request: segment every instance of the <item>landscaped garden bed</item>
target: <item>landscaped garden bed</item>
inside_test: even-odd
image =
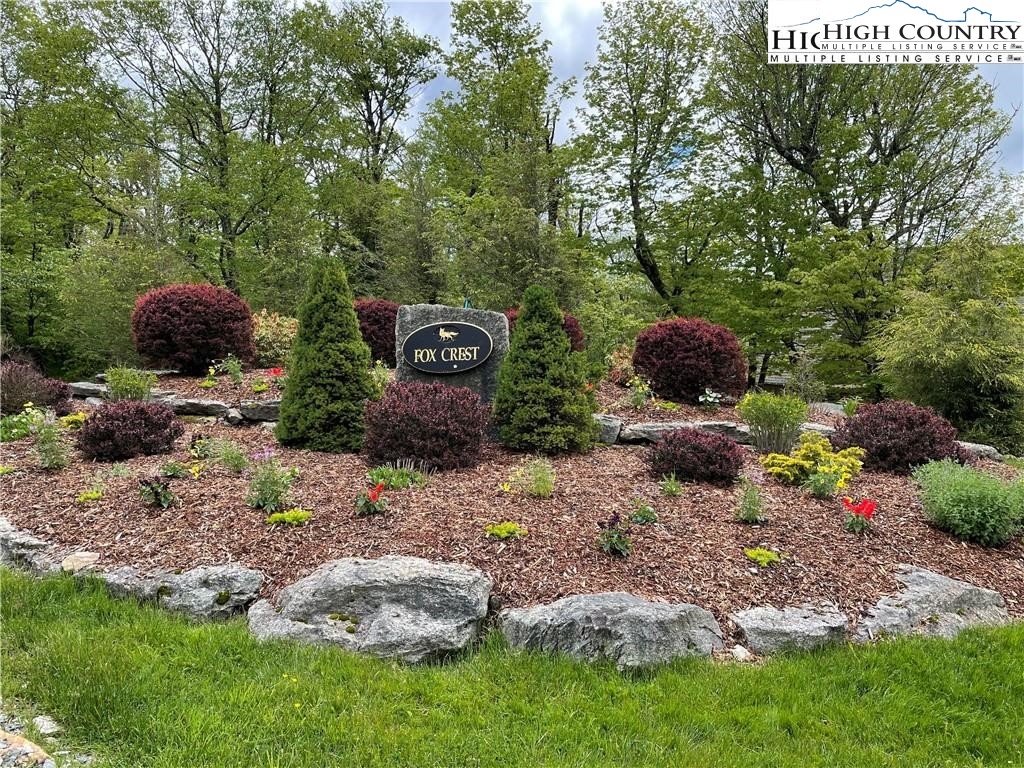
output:
[[[272,434],[262,426],[231,427],[223,424],[190,423],[170,454],[135,458],[119,464],[86,462],[77,457],[56,476],[38,467],[30,439],[6,444],[4,463],[15,470],[0,477],[6,514],[14,524],[70,550],[98,551],[101,566],[134,565],[144,570],[175,569],[234,561],[266,573],[265,594],[272,594],[331,559],[399,554],[473,565],[491,574],[503,606],[524,606],[574,594],[620,591],[673,602],[691,602],[710,609],[728,632],[727,614],[756,604],[794,605],[807,601],[834,600],[851,619],[899,586],[892,576],[897,563],[911,563],[1002,592],[1011,615],[1024,616],[1024,540],[994,550],[959,541],[925,522],[912,478],[866,470],[850,484],[849,495],[876,499],[879,509],[871,532],[857,537],[843,529],[843,506],[835,499],[815,499],[803,490],[767,479],[753,451],[748,451],[742,472],[760,481],[767,523],[750,526],[734,521],[741,489],[683,482],[680,496],[666,496],[649,470],[646,447],[612,446],[599,448],[586,455],[554,458],[555,482],[551,498],[536,498],[509,488],[509,479],[531,457],[489,444],[479,466],[430,475],[425,486],[385,492],[389,505],[384,515],[356,518],[352,500],[367,487],[367,464],[357,455],[334,455],[274,446],[282,466],[298,468],[289,505],[313,512],[306,525],[267,525],[265,512],[246,505],[250,470],[237,475],[215,461],[193,459],[188,450],[193,435],[235,441],[247,455],[274,445]],[[594,546],[599,524],[615,513],[627,518],[639,499],[656,509],[657,523],[629,526],[633,545],[629,558],[612,558]],[[186,468],[186,476],[166,481],[178,501],[162,511],[138,498],[139,479],[156,475],[171,460]],[[502,542],[486,535],[486,525],[513,520],[529,532],[522,538]],[[756,547],[778,552],[782,558],[778,565],[759,568],[743,552]],[[982,470],[1004,477],[1020,476],[1019,471],[998,462],[981,462]],[[78,495],[95,488],[103,491],[98,500],[77,502]]]

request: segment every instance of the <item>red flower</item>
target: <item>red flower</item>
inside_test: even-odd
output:
[[[855,504],[850,497],[843,498],[843,504],[850,513],[869,521],[871,520],[877,508],[877,503],[869,499],[865,499]]]
[[[268,374],[272,377],[279,377],[284,375],[284,369],[280,367],[275,367],[268,370]]]
[[[381,493],[384,488],[384,482],[379,483],[373,488],[368,491],[367,495],[371,503],[375,503],[379,500]]]

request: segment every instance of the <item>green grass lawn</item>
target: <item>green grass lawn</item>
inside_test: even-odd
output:
[[[627,677],[608,667],[509,652],[495,636],[478,652],[443,665],[410,667],[359,657],[335,650],[254,642],[241,620],[224,625],[193,624],[150,607],[109,598],[99,583],[79,584],[67,577],[37,581],[4,570],[0,575],[2,589],[3,693],[55,716],[67,728],[69,742],[94,751],[114,766],[243,766],[250,768],[281,766],[530,766],[999,766],[1024,764],[1024,626],[971,632],[950,643],[920,639],[775,659],[762,666],[683,662],[649,675]]]

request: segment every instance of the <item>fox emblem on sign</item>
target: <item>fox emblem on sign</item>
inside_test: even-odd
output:
[[[440,340],[446,342],[452,342],[459,335],[458,331],[451,330],[441,327],[438,332]]]

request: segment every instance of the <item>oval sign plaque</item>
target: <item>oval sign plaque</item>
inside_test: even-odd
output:
[[[420,371],[437,374],[460,373],[479,366],[487,360],[493,348],[492,338],[484,328],[468,323],[460,322],[443,322],[420,327],[407,336],[402,346],[402,355],[407,364]]]

